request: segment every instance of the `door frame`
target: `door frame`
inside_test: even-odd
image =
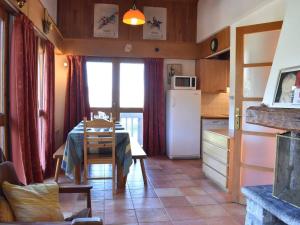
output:
[[[272,66],[272,62],[268,62],[248,64],[244,64],[244,38],[246,34],[250,34],[254,33],[265,32],[275,30],[280,30],[282,26],[282,21],[278,21],[274,22],[266,23],[244,26],[238,27],[236,29],[236,65],[235,88],[235,98],[234,102],[235,106],[234,119],[234,153],[232,157],[232,167],[233,165],[232,174],[232,201],[237,202],[243,203],[243,199],[241,196],[241,187],[240,183],[241,179],[240,175],[241,163],[241,146],[242,142],[241,140],[243,131],[241,130],[242,122],[242,102],[246,100],[249,101],[262,101],[262,98],[247,98],[243,97],[243,78],[244,68],[255,67]],[[257,168],[260,170],[269,171],[269,168]],[[256,133],[257,134],[260,132],[251,132],[252,134]]]

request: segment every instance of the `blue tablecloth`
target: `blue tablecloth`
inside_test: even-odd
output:
[[[75,166],[83,162],[83,144],[84,134],[83,122],[81,122],[69,132],[66,142],[64,153],[62,164],[62,168],[65,172],[66,175],[72,178],[74,177],[73,174]],[[117,163],[123,165],[123,175],[125,176],[129,173],[129,169],[132,163],[132,156],[131,151],[129,134],[126,130],[122,129],[116,124],[116,157]]]

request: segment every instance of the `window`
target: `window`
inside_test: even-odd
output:
[[[37,72],[38,78],[38,123],[39,141],[40,159],[41,165],[44,171],[46,164],[45,157],[45,149],[44,145],[45,145],[42,135],[44,131],[44,122],[43,117],[44,119],[45,102],[45,98],[44,94],[45,90],[45,78],[44,74],[45,56],[45,51],[44,42],[43,40],[39,38],[38,41],[38,70]]]
[[[0,97],[0,113],[4,113],[4,104],[5,106],[4,99],[4,92],[5,88],[4,81],[4,58],[5,50],[4,33],[5,35],[4,28],[4,22],[0,17],[0,88],[1,92]]]
[[[122,123],[129,132],[132,137],[137,139],[140,144],[142,144],[143,128],[144,87],[144,64],[135,60],[127,60],[125,63],[118,59],[115,59],[108,62],[103,62],[93,59],[93,61],[88,61],[86,65],[87,67],[87,74],[89,94],[89,101],[92,111],[97,115],[97,111],[103,111],[107,113],[113,113],[114,117]]]
[[[121,63],[120,66],[120,107],[123,108],[143,108],[144,104],[144,64],[140,63]]]
[[[87,74],[89,93],[89,99],[90,107],[95,108],[111,108],[112,106],[112,63],[108,62],[87,62]]]
[[[0,148],[3,149],[4,154],[8,157],[6,145],[6,141],[7,137],[6,135],[7,129],[7,121],[6,112],[7,114],[6,105],[6,97],[5,99],[7,89],[6,88],[6,66],[5,68],[6,62],[8,41],[8,16],[6,12],[0,7]]]

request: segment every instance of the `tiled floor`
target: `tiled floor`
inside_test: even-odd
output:
[[[220,225],[235,225],[244,224],[245,210],[244,206],[228,202],[228,196],[210,181],[204,177],[201,168],[201,161],[197,160],[169,160],[166,158],[151,158],[146,161],[146,167],[148,178],[148,187],[144,186],[139,163],[132,165],[128,179],[125,193],[121,194],[112,195],[110,180],[100,180],[90,181],[93,186],[92,195],[92,202],[93,216],[99,216],[103,218],[106,225],[110,224],[119,225]],[[61,203],[62,209],[67,215],[80,210],[86,206],[85,196],[65,194],[61,196]],[[110,170],[108,166],[97,166],[92,167],[91,173],[96,174],[108,174]]]

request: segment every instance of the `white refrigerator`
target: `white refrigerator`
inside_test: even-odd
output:
[[[166,114],[167,150],[167,154],[170,159],[179,159],[200,158],[200,142],[201,144],[200,135],[201,111],[200,109],[201,105],[201,90],[167,90],[166,109]]]

